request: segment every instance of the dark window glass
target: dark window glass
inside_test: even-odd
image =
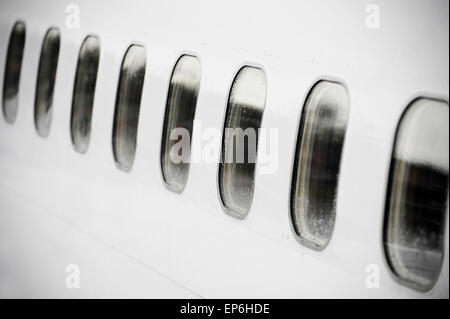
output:
[[[19,20],[14,26],[11,33],[9,43],[5,70],[3,92],[3,113],[5,118],[8,123],[14,123],[15,121],[18,109],[18,96],[20,77],[22,65],[22,61],[24,50],[26,31],[25,24]]]
[[[293,227],[299,241],[308,247],[317,250],[323,250],[329,242],[331,238],[335,222],[337,193],[342,150],[343,148],[348,119],[349,105],[347,91],[341,84],[327,81],[320,81],[310,91],[303,108],[299,131],[292,179],[291,200],[290,208]]]
[[[264,109],[266,96],[266,80],[265,73],[259,68],[245,66],[239,71],[234,80],[229,96],[223,134],[221,162],[219,166],[219,187],[221,200],[226,212],[235,218],[244,219],[247,215],[253,199],[255,167],[257,156],[258,135]]]
[[[387,197],[384,234],[384,246],[388,263],[395,277],[403,284],[421,291],[425,291],[431,289],[439,277],[444,255],[444,243],[445,223],[448,206],[449,138],[449,108],[447,103],[430,99],[421,98],[413,102],[407,109],[400,121],[397,131],[392,158]]]
[[[79,55],[74,87],[72,104],[71,125],[71,135],[73,144],[75,149],[82,153],[86,152],[89,146],[91,126],[93,106],[98,68],[100,51],[100,42],[98,38],[94,36],[88,36],[84,41],[81,47]]]
[[[37,131],[40,136],[45,137],[49,134],[52,116],[52,112],[53,94],[60,47],[60,33],[58,29],[54,28],[50,28],[47,32],[45,36],[41,50],[35,98],[35,123]]]
[[[174,68],[171,78],[167,102],[163,133],[161,152],[161,163],[164,180],[168,188],[176,192],[181,192],[184,188],[188,178],[190,162],[190,149],[192,137],[193,122],[194,118],[200,82],[200,65],[199,61],[196,57],[188,55],[183,55],[177,62]],[[176,148],[173,146],[178,143],[183,143],[180,148],[181,155],[177,153],[175,157],[173,153]]]
[[[135,156],[140,105],[144,79],[146,63],[146,51],[143,46],[133,45],[128,48],[122,63],[121,71],[117,93],[114,119],[113,136],[113,151],[116,163],[119,168],[125,171],[131,170]]]

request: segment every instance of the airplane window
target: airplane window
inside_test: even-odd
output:
[[[45,137],[49,134],[52,116],[52,110],[53,94],[60,47],[60,33],[58,29],[54,28],[50,28],[47,32],[44,39],[41,51],[36,90],[35,101],[35,123],[37,131],[40,136]]]
[[[292,180],[290,207],[292,224],[298,240],[307,247],[317,250],[323,250],[330,241],[335,223],[337,192],[340,166],[348,118],[349,102],[347,91],[341,84],[328,81],[319,81],[311,90],[304,105],[300,122]]]
[[[384,246],[388,264],[396,279],[405,285],[420,291],[426,291],[432,288],[438,279],[442,266],[444,254],[444,238],[446,214],[448,210],[449,148],[449,108],[446,102],[431,99],[421,98],[411,103],[400,120],[397,130],[392,157],[387,196],[384,235]]]
[[[123,59],[116,99],[113,132],[113,151],[116,163],[119,168],[125,171],[130,171],[134,161],[136,148],[137,138],[138,121],[146,64],[146,51],[144,47],[137,45],[131,45],[128,49]]]
[[[258,134],[262,119],[266,96],[266,77],[263,70],[249,66],[244,66],[236,75],[229,95],[223,134],[221,162],[219,166],[219,191],[221,200],[225,210],[228,214],[238,219],[243,219],[247,216],[253,199],[255,167],[257,156]]]
[[[190,55],[183,55],[177,62],[173,71],[170,84],[166,108],[161,153],[161,164],[164,180],[168,188],[176,192],[182,192],[186,184],[189,172],[190,160],[190,144],[192,137],[193,122],[195,113],[197,99],[200,83],[200,64],[198,58]],[[176,132],[181,129],[188,133],[188,144],[181,149],[182,152],[186,152],[186,154],[181,154],[180,159],[171,157],[171,151],[176,143],[183,143],[177,139],[184,136]]]
[[[78,63],[74,87],[72,103],[71,126],[71,135],[74,148],[81,153],[85,153],[88,148],[90,137],[92,113],[98,68],[100,51],[100,42],[97,36],[88,36],[84,41],[79,52]]]
[[[5,118],[8,123],[13,124],[15,121],[18,108],[18,98],[19,84],[22,65],[22,61],[24,50],[26,30],[25,24],[21,21],[17,21],[14,26],[11,33],[9,43],[7,57],[4,77],[3,98],[3,113]]]

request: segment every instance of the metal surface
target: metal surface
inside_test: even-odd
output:
[[[66,2],[53,0],[1,0],[0,6],[0,88],[3,87],[8,43],[12,27],[17,20],[25,21],[27,30],[18,97],[18,112],[13,126],[0,117],[0,296],[67,297],[112,297],[307,298],[322,297],[449,298],[448,217],[445,223],[443,265],[434,287],[425,293],[400,284],[392,275],[383,250],[383,227],[388,180],[396,128],[406,105],[419,96],[433,96],[449,101],[449,17],[447,0],[379,0],[381,26],[377,29],[367,28],[366,2],[358,0],[270,1],[239,1],[180,0],[156,1],[78,0],[80,28],[67,26]],[[218,195],[218,161],[221,156],[221,140],[214,144],[215,163],[191,163],[188,182],[181,194],[169,191],[161,181],[161,140],[170,80],[174,65],[182,52],[195,52],[201,62],[201,82],[195,116],[204,127],[222,131],[231,84],[240,66],[255,63],[263,68],[267,81],[267,92],[262,128],[278,128],[279,140],[276,167],[271,175],[259,172],[264,152],[259,148],[251,210],[243,221],[224,214]],[[324,250],[316,251],[298,243],[292,232],[289,208],[293,167],[302,107],[313,84],[319,80],[336,78],[346,84],[351,108],[341,161],[335,223],[332,238]],[[131,172],[117,169],[111,145],[116,96],[124,53],[132,43],[142,44],[147,50],[147,70],[143,85],[135,158]],[[88,34],[96,34],[102,43],[93,110],[89,150],[84,154],[74,151],[70,135],[72,96],[80,46]],[[44,139],[37,135],[34,123],[34,100],[42,39],[51,24],[61,30],[61,45],[53,99],[53,116],[50,134]],[[81,285],[79,289],[67,289],[65,266],[76,263],[80,267]],[[194,124],[192,152],[198,151],[201,143]],[[378,278],[379,286],[367,286],[368,278]]]

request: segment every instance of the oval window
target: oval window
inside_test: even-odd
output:
[[[442,266],[444,251],[445,220],[448,209],[449,139],[449,108],[447,103],[432,99],[420,98],[411,103],[400,120],[397,130],[392,157],[388,186],[384,232],[384,246],[388,264],[396,279],[403,284],[412,288],[422,291],[430,290],[438,279]]]
[[[219,189],[221,201],[226,212],[237,219],[244,219],[248,214],[253,198],[255,169],[257,157],[258,135],[265,106],[266,92],[266,77],[264,71],[256,67],[244,66],[236,75],[230,91],[224,126],[222,145],[221,161],[219,165]]]
[[[292,223],[297,239],[307,247],[317,250],[325,249],[331,238],[335,223],[337,195],[341,156],[345,138],[349,111],[349,101],[346,89],[339,83],[327,81],[319,81],[310,91],[303,108],[297,142],[292,180],[290,211]]]
[[[47,32],[45,36],[41,50],[35,98],[35,123],[37,131],[40,136],[45,137],[49,134],[52,116],[53,94],[60,47],[60,33],[58,29],[54,28],[50,28]]]
[[[91,126],[93,106],[96,84],[100,52],[100,42],[98,38],[94,36],[88,36],[84,41],[80,49],[72,99],[71,128],[71,132],[72,142],[75,149],[82,153],[87,151],[90,139]]]
[[[18,96],[20,77],[22,65],[22,61],[24,50],[26,32],[25,23],[19,21],[14,24],[10,37],[7,55],[6,65],[4,77],[3,96],[3,113],[7,122],[11,124],[15,122],[18,106]]]
[[[186,184],[188,178],[190,163],[190,150],[192,138],[193,123],[200,83],[200,64],[198,58],[190,55],[182,55],[175,66],[171,77],[166,109],[163,132],[161,151],[161,164],[164,181],[168,188],[176,192],[182,192]]]
[[[137,140],[137,133],[140,107],[146,64],[146,51],[144,47],[137,45],[131,45],[128,49],[125,55],[122,63],[116,99],[113,132],[113,151],[116,164],[119,168],[125,171],[130,171],[134,162]]]

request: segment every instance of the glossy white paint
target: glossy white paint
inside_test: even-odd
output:
[[[19,18],[26,22],[27,32],[16,122],[13,126],[0,118],[0,297],[288,297],[448,297],[449,272],[448,249],[448,217],[445,237],[446,253],[442,273],[437,285],[428,293],[420,293],[400,285],[391,277],[384,258],[381,235],[387,180],[395,129],[402,111],[414,97],[424,94],[448,99],[449,87],[448,0],[377,0],[381,13],[381,29],[366,29],[366,5],[374,1],[274,1],[76,1],[80,8],[80,29],[68,29],[65,25],[67,2],[49,1],[1,0],[0,7],[0,85],[2,89],[8,37],[14,22]],[[266,73],[268,90],[262,126],[280,128],[279,169],[273,175],[257,175],[252,207],[246,221],[237,221],[223,212],[217,194],[217,164],[192,164],[186,188],[182,194],[171,193],[163,185],[160,169],[160,146],[167,92],[172,69],[179,56],[186,52],[194,52],[200,59],[202,75],[196,114],[203,127],[222,128],[228,93],[234,74],[246,63],[261,65]],[[314,83],[321,78],[341,79],[349,91],[350,115],[342,162],[335,229],[332,240],[324,251],[317,252],[300,245],[291,234],[288,209],[292,168],[299,117],[306,94]],[[126,49],[132,43],[143,44],[147,51],[147,65],[140,114],[136,158],[130,173],[115,168],[111,142],[115,97],[121,62]],[[101,55],[93,115],[90,145],[86,155],[74,151],[70,137],[70,107],[78,50],[86,34],[97,34],[101,42]],[[58,26],[61,32],[61,47],[55,87],[53,119],[48,139],[37,136],[33,119],[34,97],[40,48],[48,26]],[[65,264],[80,264],[81,289],[65,289]],[[380,289],[367,289],[365,268],[371,264],[380,266]]]

